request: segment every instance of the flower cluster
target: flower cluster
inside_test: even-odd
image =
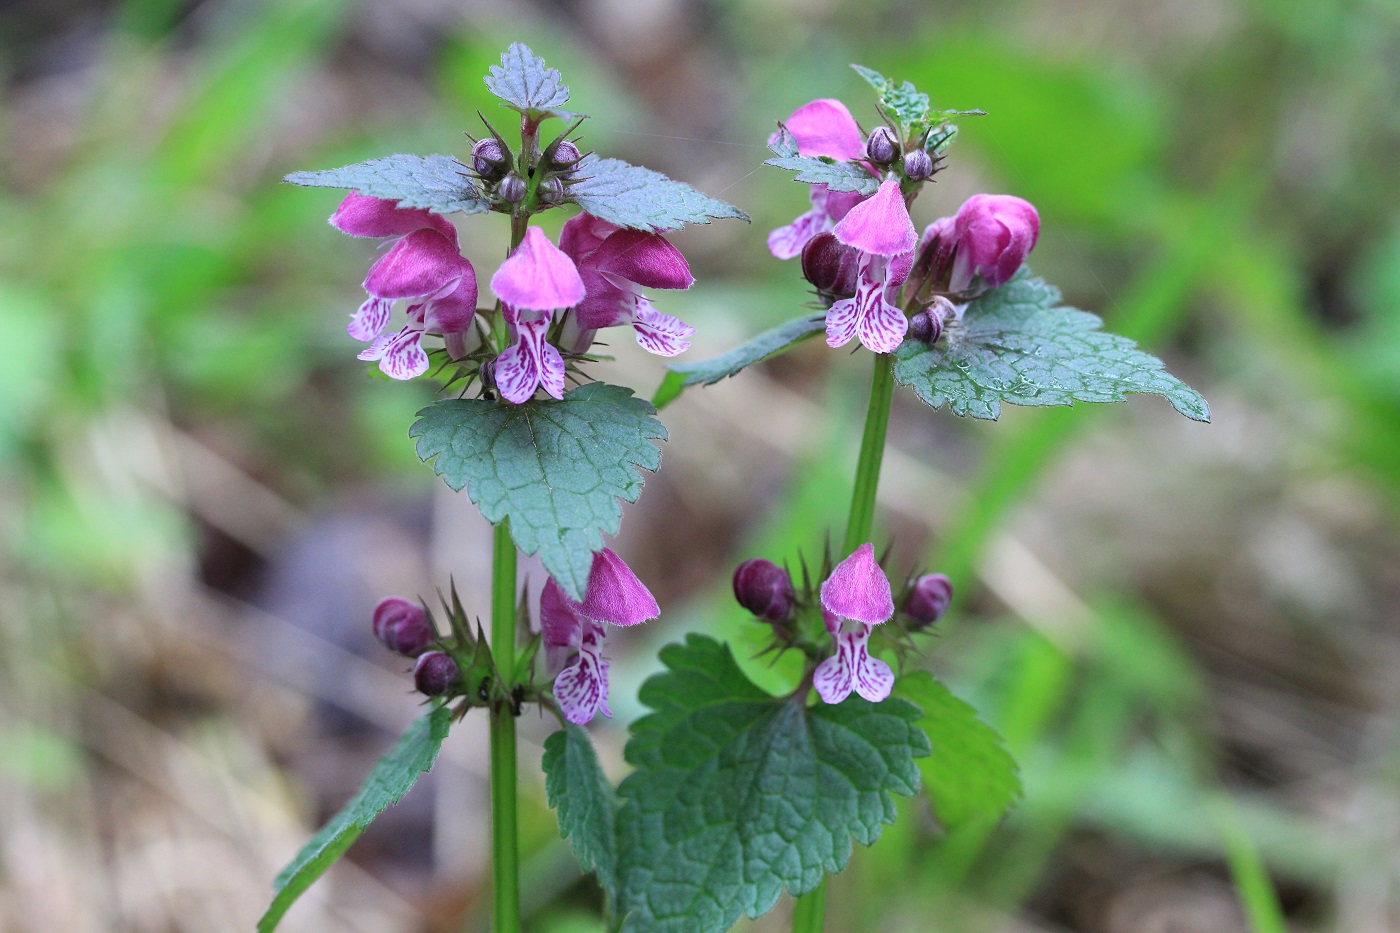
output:
[[[477,192],[493,209],[513,216],[520,240],[489,280],[498,302],[494,308],[478,309],[478,276],[472,263],[462,255],[456,228],[440,214],[352,191],[329,220],[333,226],[349,235],[385,239],[387,250],[371,267],[362,285],[368,295],[346,328],[350,336],[369,345],[359,358],[378,362],[381,370],[394,379],[413,379],[431,368],[423,337],[441,337],[448,358],[463,364],[470,355],[472,370],[511,403],[524,403],[540,389],[556,399],[564,396],[568,357],[585,357],[602,328],[632,326],[639,346],[668,358],[686,350],[694,328],[655,309],[642,291],[688,289],[694,280],[684,256],[659,233],[620,227],[584,212],[565,223],[557,247],[540,228],[527,225],[530,215],[563,204],[583,157],[567,131],[540,150],[533,126],[523,135],[518,159],[497,132],[475,143],[470,162]],[[389,330],[394,305],[406,298],[405,325],[395,333]],[[492,328],[492,315],[499,310],[501,327]]]
[[[937,340],[947,318],[955,319],[962,305],[982,291],[1003,284],[1015,273],[1035,244],[1040,226],[1034,206],[1015,196],[978,194],[964,203],[955,216],[940,218],[918,236],[908,208],[921,186],[941,168],[942,156],[928,152],[928,131],[917,138],[901,141],[890,126],[881,125],[866,136],[841,101],[821,98],[797,109],[783,125],[802,157],[822,157],[851,164],[881,181],[870,195],[832,191],[824,184],[810,185],[811,209],[790,224],[769,233],[769,251],[780,260],[801,256],[804,275],[826,305],[827,344],[835,349],[855,340],[874,353],[892,353],[910,332],[910,315],[916,316],[914,335],[918,339]],[[916,320],[920,314],[934,317],[931,327]]]
[[[615,552],[604,548],[594,554],[584,599],[576,602],[550,577],[541,592],[539,607],[539,630],[546,670],[542,683],[531,685],[527,697],[538,700],[546,684],[552,681],[554,700],[567,721],[585,725],[598,713],[611,717],[607,702],[609,661],[601,654],[606,638],[605,624],[630,627],[659,617],[659,606],[649,590]],[[493,670],[488,647],[472,636],[454,591],[451,604],[444,604],[450,620],[450,636],[441,636],[430,614],[420,605],[399,597],[386,597],[373,609],[372,626],[376,638],[389,650],[414,660],[413,675],[416,689],[427,696],[448,698],[465,696],[468,704],[491,701],[489,695],[477,696],[468,684],[482,684]]]
[[[454,357],[464,356],[471,348],[478,292],[476,274],[471,264],[460,255],[456,228],[443,217],[421,209],[399,209],[396,202],[350,193],[329,220],[332,225],[351,236],[392,238],[388,251],[372,265],[362,285],[369,296],[353,316],[346,330],[354,339],[371,344],[359,358],[379,361],[381,370],[395,379],[410,379],[427,371],[429,364],[421,339],[426,335],[440,336]],[[407,323],[397,334],[386,335],[395,302],[408,298]]]
[[[732,577],[735,599],[758,619],[772,625],[779,648],[800,647],[817,662],[812,672],[812,685],[825,703],[838,704],[853,692],[874,703],[888,697],[895,681],[890,665],[870,653],[870,638],[876,627],[896,617],[893,588],[875,556],[873,545],[865,542],[831,569],[814,595],[810,581],[804,585],[805,593],[798,593],[788,572],[767,560],[753,559],[740,564]],[[901,602],[902,630],[911,633],[925,630],[944,616],[952,597],[951,583],[943,574],[924,574],[908,582]]]
[[[630,324],[641,347],[660,356],[675,356],[688,348],[693,328],[654,309],[642,289],[687,289],[694,281],[684,256],[660,234],[620,228],[585,213],[566,222],[557,247],[538,227],[529,227],[522,241],[491,277],[490,286],[498,299],[510,342],[496,357],[492,370],[500,395],[515,404],[529,400],[539,388],[557,399],[563,396],[566,374],[565,354],[586,355],[600,329]],[[430,363],[422,342],[424,336],[440,336],[451,359],[460,360],[481,346],[488,329],[484,312],[477,312],[478,278],[472,263],[461,255],[456,230],[443,216],[423,210],[398,207],[398,202],[351,193],[331,218],[333,226],[354,236],[390,238],[388,251],[373,264],[362,285],[369,295],[346,327],[351,337],[370,344],[359,358],[378,361],[382,371],[394,379],[410,379],[428,372]],[[386,334],[394,304],[407,298],[406,323],[397,333]]]

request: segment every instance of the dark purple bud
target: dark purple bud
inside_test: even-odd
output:
[[[885,126],[879,126],[872,131],[866,141],[866,155],[872,162],[883,165],[887,165],[894,161],[900,150],[900,146],[891,130]]]
[[[493,137],[488,137],[477,142],[472,149],[472,165],[477,174],[486,179],[493,180],[500,178],[507,172],[510,162],[510,154],[500,142]]]
[[[941,317],[931,314],[929,310],[924,310],[915,314],[910,320],[908,336],[929,344],[936,342],[941,335],[943,328]]]
[[[733,576],[733,589],[736,600],[756,616],[769,622],[780,622],[791,619],[795,603],[795,595],[791,579],[786,570],[769,561],[762,559],[751,559],[739,565]]]
[[[829,231],[813,237],[804,247],[801,256],[803,276],[822,293],[842,297],[853,296],[856,290],[859,262],[859,255],[855,249],[842,243]]]
[[[441,696],[449,692],[460,677],[460,668],[456,661],[447,653],[439,651],[430,651],[421,655],[414,666],[413,673],[416,689],[427,696]]]
[[[562,169],[572,167],[582,156],[576,144],[569,140],[563,139],[550,148],[545,154],[545,159],[550,166],[556,169]]]
[[[375,637],[390,650],[405,656],[412,657],[419,654],[437,638],[436,633],[421,606],[399,597],[389,597],[380,601],[374,608],[372,626]]]
[[[903,614],[912,620],[913,624],[907,627],[911,630],[917,630],[936,623],[945,613],[951,601],[953,593],[952,584],[947,576],[935,573],[922,576],[915,582],[902,608]]]
[[[517,204],[524,200],[528,192],[527,182],[518,174],[511,172],[502,179],[497,188],[498,195],[505,201],[512,204]]]
[[[912,181],[924,181],[931,177],[934,173],[935,168],[934,161],[930,154],[922,148],[918,148],[906,153],[903,160],[904,172],[907,178]]]
[[[558,203],[564,200],[566,190],[563,180],[556,176],[545,179],[541,184],[540,189],[541,199],[549,203]]]
[[[481,382],[484,387],[493,391],[496,390],[495,374],[496,362],[494,359],[483,362],[479,367],[478,376]]]

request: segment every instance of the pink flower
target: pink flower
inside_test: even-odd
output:
[[[368,296],[346,327],[351,337],[372,345],[360,354],[361,359],[378,360],[382,371],[396,379],[410,379],[428,370],[428,357],[421,344],[423,335],[441,335],[450,353],[457,358],[465,355],[476,311],[477,285],[474,269],[459,253],[456,229],[445,218],[424,210],[398,208],[395,201],[351,194],[344,200],[329,222],[352,236],[397,237],[389,251],[373,264],[363,284]],[[396,299],[419,299],[408,306],[408,325],[393,336],[384,335]]]
[[[549,240],[540,228],[531,226],[522,242],[491,278],[491,287],[503,303],[503,314],[513,339],[512,345],[496,358],[494,371],[497,387],[504,399],[517,404],[528,401],[541,386],[553,398],[562,399],[565,385],[565,365],[561,355],[546,339],[555,312],[578,304],[585,297],[585,286],[572,260]]]
[[[796,110],[784,124],[797,143],[799,155],[810,157],[824,156],[843,161],[853,161],[865,158],[865,145],[858,125],[844,104],[835,99],[818,99]],[[812,208],[789,225],[772,231],[768,238],[769,251],[778,259],[789,259],[798,256],[807,242],[817,234],[831,230],[864,196],[854,192],[832,192],[824,185],[813,185],[809,191]]]
[[[621,228],[586,213],[574,217],[565,224],[560,237],[561,248],[575,261],[586,287],[586,298],[571,312],[565,324],[564,344],[576,353],[587,352],[598,329],[631,324],[639,345],[653,354],[672,357],[689,348],[694,328],[674,317],[660,313],[640,293],[640,288],[687,289],[694,281],[683,254],[660,234]]]
[[[833,99],[817,99],[797,109],[784,123],[798,144],[800,155],[808,157],[827,157],[842,161],[853,161],[865,157],[865,141],[859,127],[847,108],[841,101]]]
[[[942,217],[925,229],[919,249],[934,249],[933,266],[947,276],[948,290],[956,294],[968,291],[976,275],[989,287],[994,288],[1008,281],[1024,262],[1038,240],[1039,220],[1037,210],[1028,202],[1015,196],[978,194],[968,199],[953,217]]]
[[[551,577],[541,593],[540,612],[541,631],[548,671],[555,674],[553,692],[566,719],[580,725],[588,722],[599,712],[611,718],[607,702],[609,663],[601,654],[606,635],[604,622],[622,626],[634,625],[658,617],[659,609],[653,596],[621,559],[608,548],[595,552],[584,601],[580,603],[570,598]]]
[[[833,348],[843,346],[855,337],[871,352],[889,353],[900,345],[908,329],[908,319],[892,301],[910,272],[917,236],[897,180],[884,181],[873,196],[857,205],[834,227],[833,233],[839,241],[858,250],[860,256],[855,296],[833,302],[826,316],[827,344]]]
[[[549,579],[541,593],[540,608],[541,635],[545,651],[547,671],[555,674],[553,692],[566,719],[575,724],[586,724],[599,712],[610,719],[612,715],[607,703],[609,662],[601,655],[606,636],[605,627],[581,612],[579,605],[567,596],[554,580]]]
[[[580,608],[587,616],[620,626],[628,627],[657,618],[660,610],[655,598],[617,554],[609,549],[605,548],[594,553],[584,600]]]
[[[813,684],[822,700],[830,705],[840,703],[853,691],[871,702],[878,702],[889,696],[894,682],[893,673],[888,664],[870,656],[868,648],[869,637],[874,625],[887,621],[894,613],[891,585],[875,558],[872,544],[865,543],[840,563],[820,588],[824,621],[835,642],[835,654],[820,663],[814,673]]]
[[[585,295],[585,286],[573,261],[549,240],[540,227],[530,226],[520,244],[491,278],[491,288],[501,300],[519,310],[548,311],[571,307],[582,301]]]

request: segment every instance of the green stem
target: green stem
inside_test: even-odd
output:
[[[892,358],[889,354],[875,354],[868,405],[843,549],[839,557],[844,558],[862,544],[871,540],[875,504],[888,426],[894,384]],[[796,899],[793,916],[792,933],[821,933],[823,928],[828,877],[824,877],[814,890]]]
[[[794,906],[792,928],[793,933],[820,933],[823,926],[828,876],[824,876],[817,888],[797,899]]]
[[[496,670],[504,682],[497,685],[490,720],[492,865],[493,897],[493,933],[520,933],[518,829],[517,824],[517,767],[515,710],[511,695],[515,688],[517,553],[505,519],[494,528],[491,631],[490,645]]]
[[[891,354],[875,354],[869,400],[843,550],[839,557],[844,557],[854,551],[858,546],[871,540],[875,502],[884,450],[894,384]]]

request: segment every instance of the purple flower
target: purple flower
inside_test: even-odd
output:
[[[966,292],[978,274],[987,286],[994,288],[1008,281],[1024,262],[1038,239],[1039,219],[1035,207],[1021,198],[1008,195],[977,194],[968,199],[953,217],[942,217],[925,229],[919,248],[933,250],[933,266],[947,276],[948,290],[954,293]]]
[[[589,617],[620,626],[628,627],[658,618],[660,610],[655,598],[617,554],[610,549],[604,548],[594,553],[587,587],[581,609]]]
[[[870,656],[868,648],[869,637],[874,625],[887,621],[894,613],[892,591],[888,580],[875,558],[872,544],[865,543],[838,565],[821,587],[821,600],[826,627],[835,640],[835,654],[820,663],[815,671],[813,683],[821,699],[828,704],[839,704],[853,691],[871,702],[879,702],[890,695],[895,677],[888,664]]]
[[[503,314],[514,342],[495,360],[494,377],[501,396],[516,405],[529,400],[540,387],[556,399],[564,397],[565,367],[561,353],[545,340],[555,311],[571,307],[584,300],[585,286],[572,260],[550,241],[538,227],[530,227],[521,243],[491,278],[491,288],[503,302]]]
[[[818,99],[796,110],[783,124],[795,139],[800,155],[808,157],[824,156],[843,161],[853,161],[865,158],[865,143],[858,125],[844,104],[835,99]],[[854,192],[832,192],[824,185],[813,185],[809,191],[812,208],[789,225],[772,231],[767,239],[770,251],[777,259],[789,259],[798,256],[808,241],[817,234],[831,230],[852,208],[863,200],[863,196]]]
[[[571,307],[582,301],[585,295],[584,284],[572,259],[552,243],[539,227],[530,226],[519,245],[491,278],[491,288],[503,302],[521,310],[544,312]]]
[[[892,179],[884,182],[873,196],[857,205],[832,229],[837,240],[858,250],[860,255],[855,296],[835,301],[828,311],[826,320],[827,344],[833,348],[843,346],[855,337],[871,352],[888,353],[898,348],[908,328],[908,319],[892,300],[910,272],[917,236],[897,181]]]
[[[651,353],[671,358],[689,348],[694,328],[674,317],[660,313],[640,293],[640,288],[687,289],[694,281],[684,256],[661,234],[622,228],[585,213],[568,220],[560,235],[561,248],[576,264],[586,288],[586,298],[571,312],[565,324],[564,343],[574,352],[587,352],[598,329],[631,324],[638,344]]]
[[[800,155],[808,157],[826,157],[843,161],[854,161],[865,156],[865,141],[858,125],[842,101],[831,99],[817,99],[797,109],[784,123],[798,145]]]
[[[454,359],[468,353],[467,336],[472,333],[477,299],[477,282],[472,264],[460,255],[455,227],[441,216],[424,210],[397,208],[397,201],[367,197],[352,193],[345,199],[329,221],[340,230],[354,236],[398,237],[388,251],[372,266],[363,284],[369,298],[361,305],[346,328],[352,338],[372,344],[358,356],[364,360],[378,360],[382,371],[396,379],[410,379],[427,371],[429,363],[421,344],[423,335],[441,335]],[[408,324],[395,335],[384,335],[396,299],[418,299],[407,307]]]
[[[599,712],[608,718],[612,715],[607,703],[609,662],[601,654],[606,635],[603,625],[583,613],[579,604],[569,598],[553,579],[548,579],[541,594],[540,619],[547,671],[555,675],[553,691],[566,720],[579,725],[587,723]]]
[[[653,596],[620,558],[608,548],[595,553],[584,601],[580,603],[570,598],[551,577],[541,593],[540,612],[541,631],[548,671],[555,674],[553,691],[566,720],[581,725],[587,723],[598,713],[611,717],[607,702],[609,663],[601,654],[607,632],[602,623],[629,626],[657,617],[660,611]]]

